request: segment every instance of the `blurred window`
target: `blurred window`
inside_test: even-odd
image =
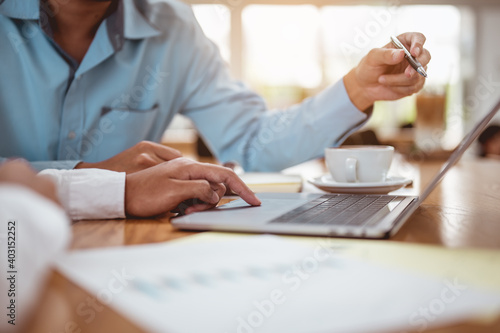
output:
[[[207,37],[217,45],[224,60],[229,63],[231,55],[230,52],[230,20],[231,18],[229,9],[226,6],[217,4],[202,4],[192,6],[195,16]]]

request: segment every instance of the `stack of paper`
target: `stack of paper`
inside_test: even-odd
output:
[[[210,238],[194,236],[187,239],[161,244],[72,252],[59,262],[58,267],[63,273],[90,292],[98,301],[109,305],[144,329],[153,332],[246,332],[373,332],[407,330],[416,331],[498,310],[500,306],[500,294],[487,290],[480,290],[457,279],[434,278],[369,262],[342,254],[342,248],[332,247],[330,243],[296,241],[277,236],[261,236]]]

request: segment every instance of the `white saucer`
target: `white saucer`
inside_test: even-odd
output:
[[[367,183],[342,183],[334,181],[330,175],[323,175],[325,176],[317,177],[307,181],[324,191],[335,193],[347,193],[370,194],[385,194],[411,184],[412,180],[407,178],[399,177],[389,177],[385,182]]]

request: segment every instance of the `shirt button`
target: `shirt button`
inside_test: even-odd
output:
[[[81,79],[81,75],[75,78],[77,79],[75,80],[79,81]]]
[[[68,133],[68,139],[72,140],[76,137],[76,133],[73,131],[72,131]]]

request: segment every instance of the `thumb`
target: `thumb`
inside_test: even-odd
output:
[[[373,66],[390,65],[394,65],[400,63],[404,58],[404,51],[399,49],[383,48],[376,48],[371,50],[368,54],[368,60],[369,64]]]

